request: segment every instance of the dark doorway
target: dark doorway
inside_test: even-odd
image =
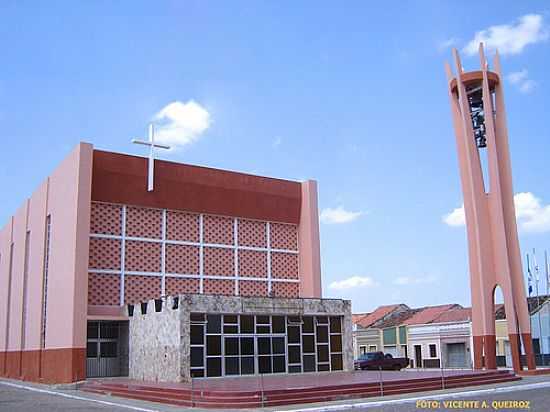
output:
[[[541,353],[540,340],[537,338],[533,338],[532,341],[533,346],[533,350],[535,354],[539,354]]]
[[[87,328],[87,348],[86,371],[87,377],[101,377],[124,376],[128,375],[128,322],[108,321],[88,321]]]
[[[415,365],[417,368],[421,368],[422,366],[422,349],[421,345],[414,345],[415,355]]]
[[[465,343],[449,343],[446,345],[447,361],[447,367],[454,368],[462,368],[467,367],[466,352],[466,347]]]

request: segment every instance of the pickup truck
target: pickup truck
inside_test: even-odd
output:
[[[401,370],[409,365],[409,359],[405,357],[401,358],[395,358],[390,354],[385,354],[385,356],[383,352],[370,352],[361,355],[354,363],[355,370],[380,370]]]

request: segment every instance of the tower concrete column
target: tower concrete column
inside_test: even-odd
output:
[[[467,229],[472,307],[472,328],[474,349],[474,368],[496,369],[496,348],[494,294],[496,287],[500,286],[503,293],[514,367],[516,371],[521,369],[521,346],[517,338],[521,336],[529,370],[535,367],[530,330],[529,316],[523,279],[514,203],[509,150],[500,64],[497,53],[494,63],[494,71],[490,70],[481,44],[479,50],[481,70],[464,73],[458,52],[453,50],[456,74],[446,65],[452,114],[456,139]],[[487,165],[482,165],[481,155],[486,155]]]

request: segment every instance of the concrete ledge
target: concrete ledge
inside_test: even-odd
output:
[[[550,368],[540,368],[542,369],[529,370],[525,370],[517,371],[516,374],[522,376],[531,376],[546,375],[550,375]]]

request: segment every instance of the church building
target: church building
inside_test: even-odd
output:
[[[7,221],[0,231],[0,376],[49,383],[70,383],[91,377],[124,376],[142,380],[175,381],[220,376],[352,370],[351,302],[321,298],[321,282],[317,185],[314,180],[299,182],[157,160],[142,157],[97,150],[89,143],[80,143]]]

